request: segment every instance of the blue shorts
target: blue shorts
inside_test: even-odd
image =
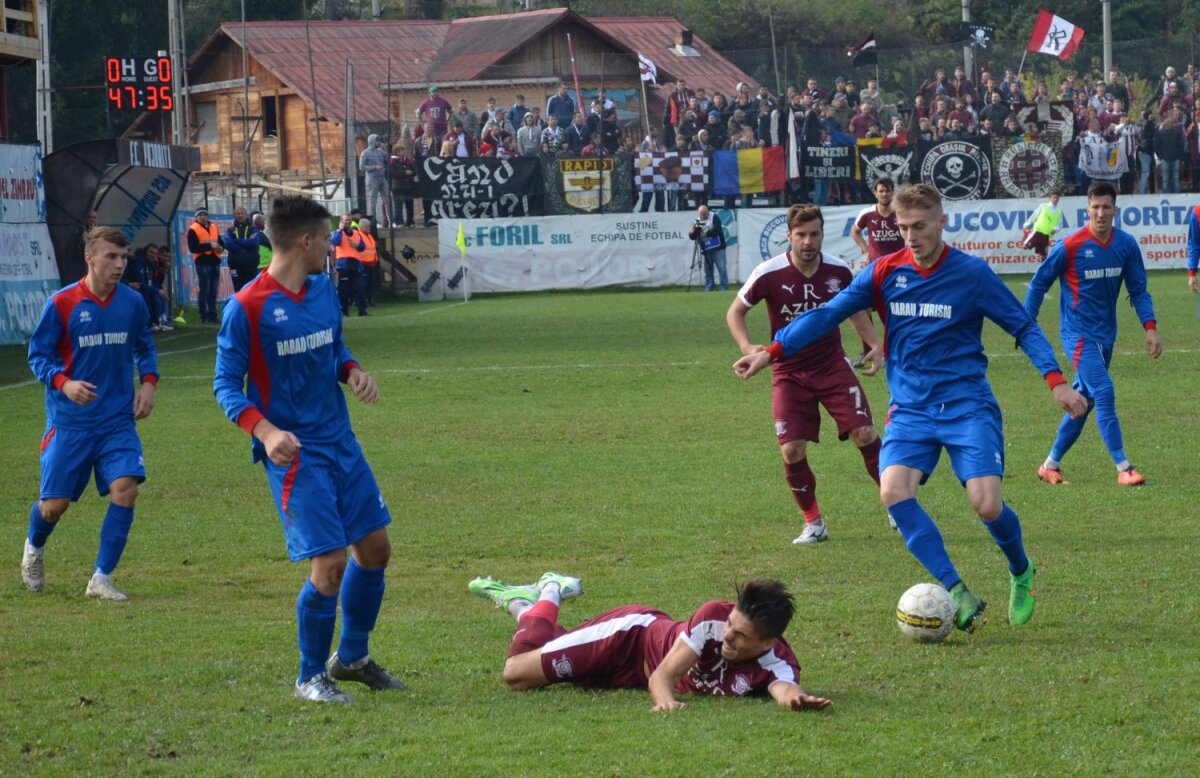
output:
[[[925,474],[920,483],[925,482],[936,468],[943,447],[948,452],[954,473],[962,483],[974,478],[1004,474],[1004,443],[1000,410],[994,399],[965,398],[943,404],[917,407],[891,406],[885,428],[879,466],[881,474],[889,465],[901,465],[916,469]]]
[[[70,430],[48,425],[41,444],[41,476],[40,495],[41,499],[66,498],[76,502],[81,497],[94,471],[97,492],[103,497],[108,495],[111,483],[122,477],[135,477],[140,484],[146,480],[142,448],[133,422],[129,421],[116,429],[100,434],[92,430]]]
[[[391,522],[391,517],[372,472],[356,439],[352,435],[334,444],[305,443],[290,466],[279,466],[265,458],[264,467],[284,530],[290,560],[295,562],[347,547]]]
[[[1064,349],[1071,357],[1073,369],[1077,372],[1072,386],[1091,402],[1098,393],[1113,392],[1113,384],[1109,370],[1113,354],[1113,344],[1104,344],[1079,338],[1072,342],[1063,341]]]

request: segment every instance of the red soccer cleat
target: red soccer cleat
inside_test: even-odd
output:
[[[1039,479],[1049,484],[1056,485],[1069,485],[1069,483],[1065,478],[1059,469],[1053,469],[1042,466],[1038,470],[1038,475]]]
[[[1146,479],[1132,466],[1127,469],[1118,473],[1117,481],[1119,485],[1126,486],[1136,486],[1145,484]]]

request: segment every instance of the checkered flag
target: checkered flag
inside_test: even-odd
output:
[[[636,161],[638,168],[637,182],[639,191],[647,192],[671,190],[683,190],[695,192],[704,192],[708,187],[708,157],[702,152],[692,152],[681,158],[677,152],[643,152],[637,156]]]

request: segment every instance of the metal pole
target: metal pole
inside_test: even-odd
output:
[[[50,9],[48,0],[39,0],[37,24],[41,55],[36,64],[36,82],[37,132],[43,155],[48,155],[53,151],[52,94],[50,64]]]
[[[775,30],[773,22],[772,4],[768,1],[767,6],[767,11],[770,35],[774,68],[774,73],[776,81],[776,95],[782,94],[783,89],[780,79],[780,72],[776,41]]]
[[[180,83],[178,75],[181,71],[181,63],[179,55],[180,46],[178,22],[178,12],[176,0],[168,0],[168,10],[169,54],[176,83]],[[182,112],[174,109],[171,113],[171,143],[182,146],[182,129],[181,124]],[[182,97],[181,93],[178,97]]]
[[[251,180],[250,157],[251,159],[249,124],[249,91],[248,56],[249,43],[247,35],[245,0],[241,0],[242,61],[243,72],[243,154],[246,198],[249,198]]]
[[[189,145],[191,141],[190,124],[190,82],[187,64],[186,22],[183,14],[177,11],[179,52],[179,66],[175,71],[177,78],[181,79],[183,96],[182,109],[183,116],[181,121],[183,136],[182,145]],[[172,0],[177,4],[181,0]]]
[[[971,45],[969,43],[963,48],[964,60],[964,71],[970,78],[974,79],[973,62],[973,53]],[[971,22],[970,5],[970,0],[961,0],[962,10],[962,22]]]
[[[1103,0],[1102,5],[1103,33],[1103,67],[1106,78],[1112,67],[1112,40],[1111,17],[1111,0]]]
[[[301,9],[305,23],[306,48],[308,61],[313,108],[313,121],[315,127],[322,198],[327,200],[329,196],[326,187],[326,169],[324,159],[321,132],[319,105],[315,79],[315,71],[312,53],[310,27],[308,13],[303,0],[301,0]],[[307,153],[305,167],[308,168]]]

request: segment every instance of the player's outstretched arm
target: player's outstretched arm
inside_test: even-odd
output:
[[[688,644],[681,634],[668,653],[651,675],[648,681],[648,689],[654,704],[652,708],[653,712],[674,710],[683,708],[687,704],[676,699],[674,695],[675,689],[689,668],[699,659],[699,655]]]
[[[828,699],[809,694],[796,684],[784,681],[777,681],[769,686],[769,692],[779,705],[789,707],[792,711],[821,710],[832,706],[832,701]]]

